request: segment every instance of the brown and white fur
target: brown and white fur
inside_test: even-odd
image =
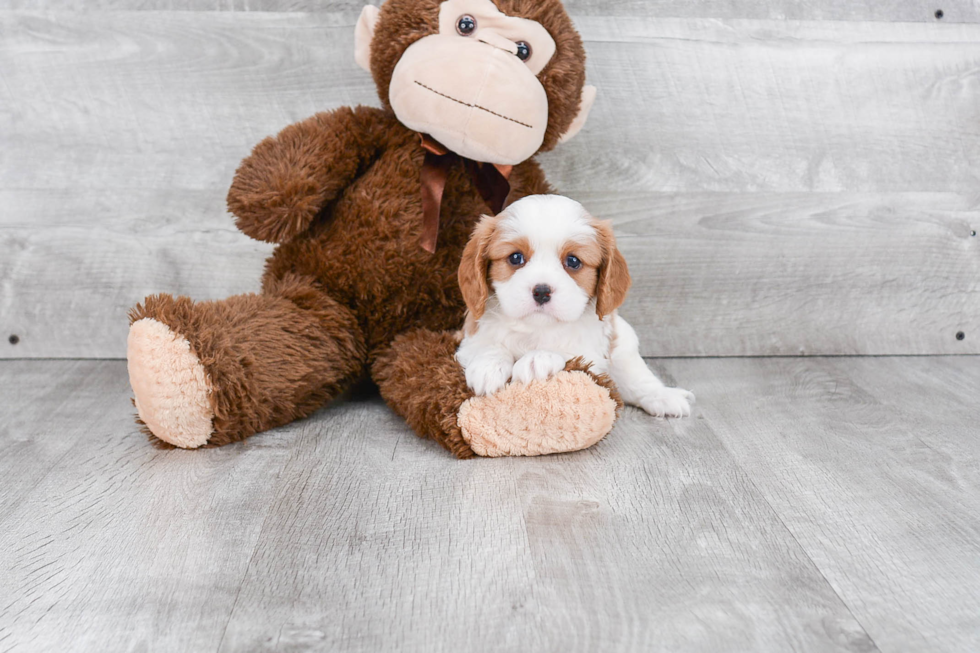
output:
[[[533,195],[517,201],[496,217],[484,217],[465,249],[459,271],[460,286],[468,309],[463,338],[456,356],[465,371],[467,384],[478,396],[492,394],[511,381],[522,383],[544,380],[564,369],[567,361],[580,356],[591,364],[595,372],[610,375],[624,401],[657,416],[688,417],[695,396],[686,390],[667,387],[651,372],[640,355],[636,333],[617,312],[631,284],[627,263],[617,248],[610,223],[594,219],[579,202],[556,195]]]

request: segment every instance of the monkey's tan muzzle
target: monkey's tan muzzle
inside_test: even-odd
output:
[[[428,134],[452,151],[464,157],[493,164],[516,165],[532,157],[542,145],[548,122],[548,102],[545,90],[531,70],[512,53],[479,40],[466,41],[441,35],[432,35],[421,40],[408,50],[396,66],[389,91],[389,100],[398,120],[411,129]]]

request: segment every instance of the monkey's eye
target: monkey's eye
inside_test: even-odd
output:
[[[517,51],[516,56],[522,61],[526,61],[530,59],[532,52],[530,45],[527,42],[521,41],[517,43]]]
[[[582,263],[576,256],[572,255],[568,255],[565,260],[565,266],[572,270],[577,270],[582,267]]]
[[[525,264],[525,259],[524,255],[520,252],[515,252],[508,257],[508,262],[512,265],[516,267],[521,266]]]
[[[463,15],[457,20],[456,28],[458,33],[463,36],[470,36],[475,32],[477,25],[476,19],[470,15]]]

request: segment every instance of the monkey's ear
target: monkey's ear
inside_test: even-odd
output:
[[[379,17],[380,11],[378,7],[373,5],[366,5],[362,10],[355,29],[355,61],[370,74],[371,46],[375,30]]]
[[[585,124],[596,97],[597,91],[596,87],[588,85],[583,87],[580,108],[579,112],[566,132],[559,138],[559,143],[563,143],[573,138],[582,128]]]

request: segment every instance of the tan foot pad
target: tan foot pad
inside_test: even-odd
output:
[[[580,371],[563,371],[546,381],[534,382],[527,385],[513,383],[491,396],[472,398],[463,403],[457,416],[463,437],[477,455],[490,457],[511,456],[532,456],[580,450],[593,445],[610,432],[616,417],[617,403],[608,389],[597,384],[590,375]]]
[[[213,413],[209,400],[211,390],[203,367],[186,339],[175,334],[165,324],[150,318],[143,318],[132,324],[129,334],[127,355],[130,380],[139,417],[156,437],[165,442],[181,448],[196,448],[205,445],[212,432]]]

